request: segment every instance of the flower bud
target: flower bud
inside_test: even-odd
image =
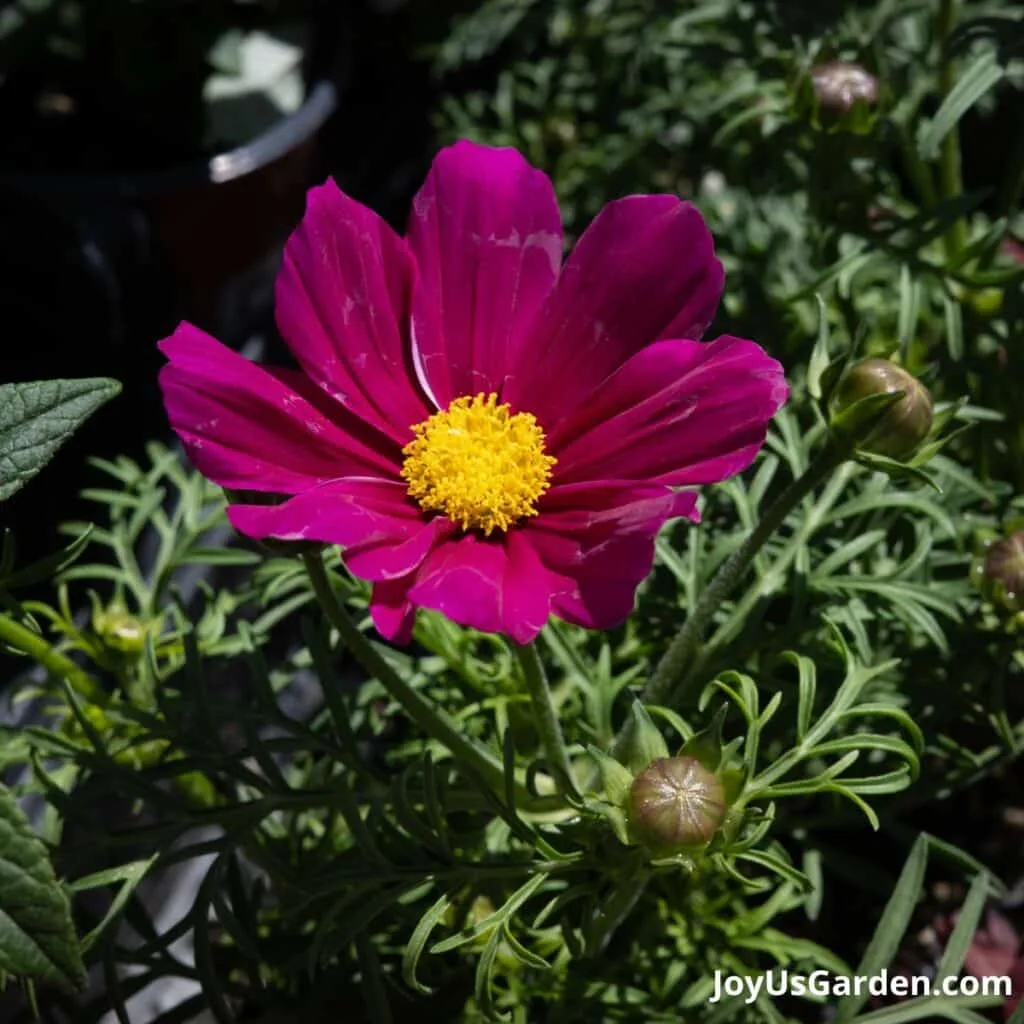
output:
[[[145,647],[147,628],[145,624],[117,603],[108,608],[94,610],[92,625],[94,631],[108,650],[130,657],[139,655]]]
[[[654,850],[671,852],[705,844],[710,841],[725,819],[727,808],[724,786],[718,776],[707,769],[695,757],[682,756],[657,759],[635,778],[631,787],[627,806],[630,825],[636,838]]]
[[[842,61],[832,61],[812,68],[811,77],[814,92],[820,108],[841,115],[849,112],[858,100],[873,108],[877,104],[879,96],[878,80],[858,64]]]
[[[1024,528],[990,545],[985,552],[981,572],[983,587],[994,597],[1012,611],[1024,610]]]
[[[841,379],[831,399],[832,420],[835,427],[843,427],[844,415],[857,403],[869,397],[904,392],[903,396],[860,430],[852,428],[857,448],[869,453],[899,460],[909,456],[930,433],[933,419],[933,405],[930,393],[918,380],[902,368],[885,359],[867,358],[853,365]]]

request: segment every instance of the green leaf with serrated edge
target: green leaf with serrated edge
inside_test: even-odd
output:
[[[587,749],[598,765],[605,796],[608,802],[616,806],[622,806],[626,803],[633,780],[633,776],[629,770],[612,757],[592,745],[588,745]]]
[[[669,753],[666,742],[638,698],[634,700],[631,711],[631,720],[628,740],[622,755],[623,763],[634,775],[644,770],[655,760],[668,757]]]
[[[928,858],[928,841],[926,835],[920,835],[914,844],[856,972],[860,976],[879,976],[882,970],[888,968],[899,949],[922,890]],[[836,1024],[848,1024],[862,1008],[871,994],[867,992],[854,992],[839,999],[835,1018]]]
[[[70,437],[99,407],[119,393],[121,386],[117,381],[105,378],[89,378],[78,380],[52,380],[0,385],[0,501],[6,500],[43,468]]]
[[[56,879],[45,846],[35,834],[9,790],[0,786],[0,971],[18,977],[50,983],[80,987],[85,982],[85,971],[71,916],[68,897]]]

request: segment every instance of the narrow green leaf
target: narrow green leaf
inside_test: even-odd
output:
[[[956,126],[965,113],[987,92],[1003,78],[1005,71],[999,64],[995,52],[987,51],[979,56],[972,65],[963,72],[931,120],[923,124],[918,137],[918,147],[921,157],[926,160],[937,159],[942,141]]]
[[[402,977],[407,986],[422,995],[431,995],[433,990],[421,983],[417,977],[417,967],[420,959],[435,928],[444,918],[452,904],[448,894],[443,894],[426,912],[420,920],[407,944],[402,963]]]
[[[831,360],[829,349],[830,343],[830,332],[828,318],[828,309],[821,295],[816,293],[815,297],[818,309],[818,334],[808,363],[807,380],[808,390],[813,399],[820,401],[824,397],[822,387],[822,377]]]
[[[777,854],[762,850],[749,850],[738,853],[736,859],[750,862],[776,874],[784,880],[794,883],[803,893],[810,890],[810,882],[802,872]]]
[[[915,841],[866,951],[856,971],[857,976],[877,976],[890,965],[899,948],[922,890],[928,858],[928,839],[923,834]],[[846,1024],[854,1018],[869,998],[869,992],[854,992],[839,999],[835,1020],[837,1024]]]
[[[121,384],[108,378],[88,378],[79,380],[52,380],[0,385],[0,501],[6,500],[44,467],[71,436],[99,407],[119,393]]]
[[[10,590],[31,586],[50,579],[65,569],[75,561],[87,545],[91,537],[92,529],[88,528],[67,546],[5,576],[0,569],[0,583],[5,589]]]
[[[961,971],[989,895],[990,881],[988,874],[983,872],[975,877],[957,919],[956,924],[944,950],[934,981],[935,986],[941,985],[945,979],[957,976]]]
[[[158,854],[147,860],[134,862],[115,868],[99,872],[77,880],[65,886],[69,892],[79,892],[108,886],[117,883],[123,883],[102,920],[82,941],[82,948],[84,952],[88,951],[114,920],[118,918],[130,898],[158,858]]]
[[[921,296],[921,283],[913,278],[910,268],[907,264],[902,264],[900,274],[900,294],[898,318],[898,344],[901,360],[905,362],[916,333],[920,310]]]
[[[947,348],[951,358],[955,361],[959,361],[963,358],[964,352],[963,321],[961,305],[950,295],[943,295],[945,314]]]
[[[79,987],[85,982],[85,971],[71,916],[68,897],[56,879],[45,847],[23,815],[10,791],[0,786],[0,971],[17,977]]]

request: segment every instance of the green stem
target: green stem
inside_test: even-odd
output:
[[[447,748],[453,756],[476,774],[489,786],[498,792],[503,792],[505,783],[504,765],[495,755],[461,732],[456,721],[412,687],[401,677],[357,627],[337,598],[326,571],[321,554],[302,555],[316,596],[325,615],[353,655],[368,674],[376,679],[424,733]],[[530,800],[529,795],[524,793],[524,800]]]
[[[545,671],[535,644],[530,643],[525,645],[512,644],[513,651],[522,670],[524,681],[531,700],[535,721],[546,760],[561,794],[578,796],[579,792]]]
[[[954,67],[951,43],[957,15],[957,0],[940,0],[936,21],[936,35],[940,48],[939,83],[940,105],[950,93],[955,83]],[[958,126],[954,126],[943,139],[940,150],[938,174],[941,200],[954,200],[960,197],[963,191],[960,143]],[[967,243],[967,224],[961,215],[950,225],[945,236],[946,256],[954,266]]]
[[[904,123],[900,123],[895,126],[905,169],[918,194],[919,203],[925,208],[930,208],[936,206],[937,198],[931,169],[920,157]]]
[[[759,523],[737,550],[725,562],[702,594],[683,626],[666,651],[640,699],[646,704],[664,704],[672,693],[683,674],[692,664],[704,633],[721,604],[742,580],[753,560],[767,541],[777,530],[795,507],[838,467],[849,455],[848,449],[830,438],[823,449],[802,475],[790,483],[765,513]],[[621,755],[628,742],[632,726],[628,723],[619,731],[613,750],[614,755]]]
[[[657,704],[666,698],[695,653],[705,630],[722,602],[742,580],[755,556],[797,505],[834,471],[847,457],[848,451],[830,439],[818,456],[801,476],[791,482],[768,509],[749,536],[721,567],[698,601],[697,605],[667,650],[642,696],[645,703]]]
[[[54,679],[64,679],[85,700],[94,705],[105,706],[109,701],[108,695],[98,685],[89,674],[56,649],[39,634],[4,615],[0,615],[0,641],[28,656],[42,666]]]
[[[757,603],[783,583],[790,566],[813,533],[817,530],[823,518],[831,509],[846,486],[855,467],[854,463],[846,463],[833,478],[820,498],[802,520],[800,526],[786,546],[757,584],[746,591],[708,641],[695,654],[689,670],[683,675],[677,688],[669,699],[669,706],[677,707],[691,684],[698,681],[701,668],[711,662],[721,649],[733,640],[743,627]]]

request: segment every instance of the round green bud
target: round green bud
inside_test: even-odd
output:
[[[145,647],[147,629],[146,624],[126,611],[121,607],[114,606],[101,610],[93,615],[93,630],[108,649],[127,656],[139,655]]]
[[[673,852],[708,843],[722,824],[728,811],[723,782],[692,756],[657,759],[635,777],[630,790],[627,806],[628,819],[635,837],[653,850],[664,852]]]
[[[933,419],[933,404],[931,395],[921,382],[898,365],[882,358],[867,358],[853,365],[841,379],[830,401],[834,421],[853,405],[869,396],[904,392],[903,397],[894,403],[863,435],[856,438],[856,448],[866,452],[899,460],[911,455],[931,431]]]

